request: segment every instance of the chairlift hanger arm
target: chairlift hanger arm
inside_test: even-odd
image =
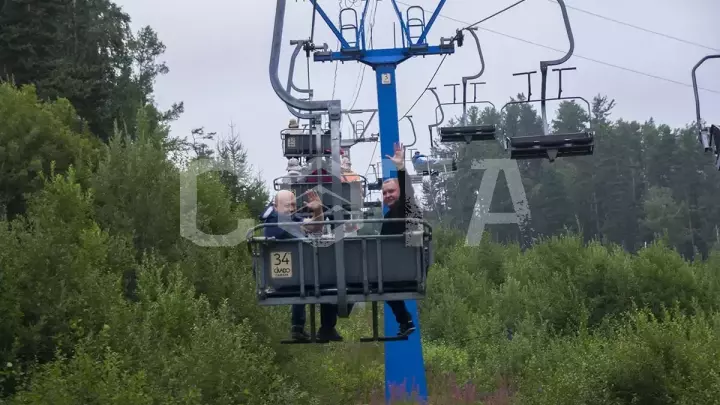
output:
[[[426,89],[432,92],[438,104],[435,111],[436,121],[437,119],[437,110],[439,107],[441,114],[441,119],[434,124],[428,125],[429,132],[430,136],[430,144],[431,148],[433,147],[432,132],[433,128],[437,127],[443,123],[445,118],[444,112],[442,106],[440,99],[435,87],[431,87],[431,88]]]
[[[548,130],[547,125],[547,115],[545,102],[546,98],[547,78],[547,70],[548,66],[555,66],[566,62],[573,54],[575,45],[574,38],[567,11],[564,0],[556,0],[560,6],[566,31],[569,42],[569,48],[566,54],[561,58],[555,60],[543,61],[540,62],[541,78],[541,109],[545,134],[547,134]]]
[[[415,145],[417,141],[417,137],[415,128],[414,123],[412,120],[412,116],[408,115],[404,116],[404,118],[408,118],[407,119],[410,123],[412,129],[413,137],[414,139],[412,143],[408,145],[406,145],[406,149]]]
[[[299,55],[301,49],[306,48],[308,42],[304,40],[294,40],[290,41],[290,45],[296,45],[290,60],[289,69],[289,79],[288,81],[292,89],[300,93],[304,93],[309,95],[309,97],[313,97],[314,92],[313,89],[302,89],[297,86],[294,82],[294,72],[296,64],[296,60]]]
[[[475,27],[465,29],[473,36],[475,41],[477,48],[480,60],[481,66],[479,73],[470,76],[466,76],[462,77],[463,95],[463,112],[462,121],[464,126],[467,116],[467,84],[469,80],[473,80],[477,79],[483,75],[485,68],[485,64],[480,42],[478,37],[476,33],[477,28]],[[474,86],[475,92],[476,96],[476,86]]]
[[[279,67],[280,51],[282,43],[282,36],[284,24],[284,20],[287,0],[277,0],[271,49],[269,68],[269,74],[272,87],[278,97],[287,104],[300,110],[313,111],[328,111],[332,119],[339,119],[341,107],[339,100],[328,100],[306,101],[295,98],[286,90],[282,86],[279,76]]]
[[[566,54],[561,58],[555,60],[543,61],[540,62],[540,66],[541,70],[546,70],[548,66],[554,66],[562,64],[568,61],[571,56],[573,55],[575,46],[574,37],[570,23],[566,7],[564,0],[556,0],[560,6],[567,35],[569,42],[569,48]]]
[[[698,89],[696,74],[697,69],[705,62],[710,59],[720,59],[720,54],[713,55],[708,55],[699,60],[695,65],[692,70],[692,78],[696,110],[696,124],[699,130],[703,129],[702,119],[701,116],[700,103]]]
[[[289,68],[288,82],[287,83],[286,90],[290,95],[293,88],[297,91],[302,92],[308,93],[310,98],[314,94],[312,89],[303,90],[296,87],[293,82],[294,71],[296,62],[296,59],[304,45],[304,41],[291,41],[291,44],[295,44],[296,46],[290,61]],[[299,119],[306,119],[311,120],[317,117],[317,114],[307,113],[303,113],[295,109],[291,105],[285,104],[289,112],[293,115]]]

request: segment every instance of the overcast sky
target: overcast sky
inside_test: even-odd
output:
[[[134,30],[146,25],[152,26],[168,49],[163,57],[171,71],[156,82],[156,100],[161,108],[168,108],[173,102],[185,101],[185,113],[173,124],[172,135],[185,138],[197,126],[226,135],[233,121],[254,167],[268,183],[285,173],[286,160],[282,155],[280,132],[292,117],[270,86],[268,67],[276,1],[207,0],[202,3],[184,0],[115,0],[131,17]],[[563,66],[575,66],[578,70],[563,73],[563,95],[591,98],[599,92],[617,100],[612,118],[643,121],[651,117],[658,121],[678,128],[694,121],[695,113],[690,69],[704,55],[720,52],[720,33],[716,22],[720,12],[720,0],[566,0],[576,44],[574,56]],[[481,98],[492,101],[498,108],[519,92],[526,92],[526,80],[511,73],[539,69],[539,61],[560,58],[568,47],[559,5],[552,0],[529,0],[478,26],[486,64]],[[438,44],[441,37],[450,37],[458,29],[513,4],[517,0],[448,0],[429,36],[430,45]],[[442,56],[410,59],[398,67],[398,114],[404,114],[423,91]],[[452,100],[452,90],[442,85],[460,82],[462,76],[476,74],[480,63],[470,35],[465,45],[446,59],[434,82],[444,103]],[[280,72],[284,84],[292,49],[289,40],[309,38],[312,4],[308,1],[288,0]],[[708,61],[698,72],[699,86],[713,91],[700,90],[704,119],[720,124],[720,60]],[[393,22],[397,20],[390,0],[380,0],[373,35],[374,48],[393,47]],[[346,63],[338,67],[335,94],[347,109],[354,101],[362,64]],[[435,99],[428,92],[411,111],[419,135],[416,146],[427,151],[429,143],[427,125],[434,122]],[[317,99],[329,99],[333,91],[334,64],[311,62],[311,84]],[[362,175],[380,158],[374,144],[368,143],[352,147],[353,168]],[[368,67],[354,108],[377,108],[374,72]],[[336,39],[319,17],[314,42],[336,48]],[[408,4],[424,6],[428,20],[438,1],[434,0],[397,1],[404,14]],[[347,0],[320,0],[320,4],[337,23],[340,2],[351,3]],[[300,55],[295,77],[301,87],[307,84],[304,53]],[[400,122],[401,140],[410,144],[413,138],[407,121]],[[557,73],[548,82],[548,95],[557,96]],[[533,78],[533,99],[540,95],[540,75]],[[460,114],[462,107],[445,107],[446,118]],[[656,32],[652,33],[607,20],[609,18]],[[377,132],[377,117],[370,131]],[[360,11],[363,3],[357,0],[356,8]]]

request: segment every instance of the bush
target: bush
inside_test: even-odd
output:
[[[99,141],[78,124],[79,119],[72,105],[65,99],[59,99],[50,103],[39,103],[34,86],[23,86],[19,89],[8,83],[0,82],[0,141],[0,209],[0,217],[6,215],[11,219],[26,212],[26,196],[43,188],[42,174],[48,174],[52,163],[58,174],[65,173],[72,165],[75,169],[75,176],[78,181],[84,183],[93,169],[97,159]]]

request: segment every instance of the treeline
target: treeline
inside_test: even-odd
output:
[[[586,241],[594,239],[618,244],[630,251],[635,251],[661,236],[686,257],[694,257],[698,252],[704,256],[720,241],[720,173],[714,168],[712,157],[703,152],[692,127],[673,129],[652,119],[642,123],[610,118],[615,102],[604,96],[595,96],[589,115],[587,109],[572,101],[561,102],[551,123],[552,132],[575,132],[585,129],[590,122],[595,133],[595,151],[593,156],[561,158],[552,163],[545,160],[518,161],[531,215],[528,234],[520,235],[518,226],[492,225],[485,228],[500,240],[520,240],[555,235],[568,230],[581,233]],[[428,207],[444,223],[456,228],[468,229],[483,171],[472,169],[473,160],[507,158],[499,143],[487,142],[439,147],[441,151],[455,153],[459,156],[458,171],[451,179],[434,183]],[[480,112],[476,107],[470,108],[469,123],[496,124],[499,137],[542,134],[542,122],[534,104],[510,105],[502,116],[490,107]],[[512,212],[513,208],[505,179],[501,171],[491,208],[491,212]],[[524,100],[524,95],[518,95],[516,100]],[[459,125],[457,119],[449,125]]]

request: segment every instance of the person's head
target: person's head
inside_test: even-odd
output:
[[[350,159],[346,156],[342,156],[341,170],[348,172],[352,170],[351,165]]]
[[[295,129],[299,127],[298,121],[295,119],[290,119],[288,124],[288,128],[291,128]]]
[[[276,194],[274,203],[276,210],[281,214],[293,214],[296,210],[296,200],[295,196],[292,191],[288,190],[281,190]]]
[[[286,170],[289,171],[298,171],[302,168],[301,167],[297,158],[291,158],[289,159],[288,160],[288,165]]]
[[[396,178],[391,178],[384,181],[382,186],[383,204],[387,206],[391,206],[399,199],[400,195],[399,183]]]

